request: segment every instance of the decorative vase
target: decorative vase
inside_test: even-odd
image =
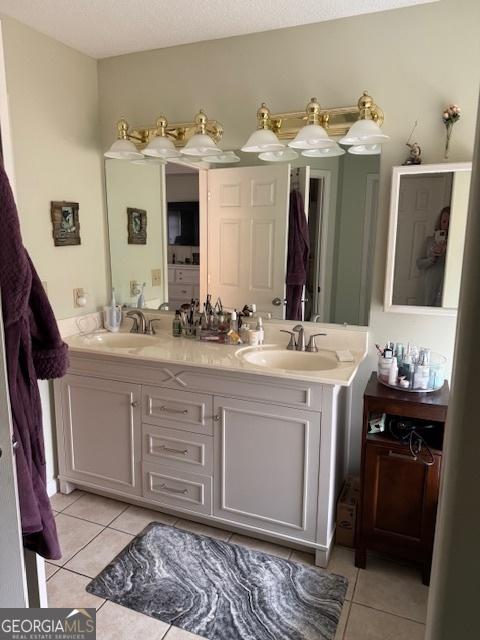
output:
[[[446,124],[445,122],[446,130],[446,141],[445,146],[444,159],[448,159],[450,140],[452,133],[454,123],[452,122],[447,122]]]

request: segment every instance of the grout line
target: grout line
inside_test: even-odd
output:
[[[345,600],[344,602],[349,605],[348,606],[348,611],[342,635],[343,636],[337,640],[345,640],[346,636],[347,628],[349,621],[352,605],[352,601],[349,601]]]
[[[168,640],[167,637],[169,632],[172,628],[173,625],[169,625],[165,633],[166,634],[161,636],[163,637],[159,638],[157,639],[159,640]]]
[[[384,609],[380,609],[376,607],[358,602],[352,600],[351,602],[352,606],[353,604],[367,608],[376,611],[390,615],[401,619],[410,621],[420,625],[425,626],[426,622],[421,622],[412,618],[388,611]]]
[[[73,491],[79,491],[80,495],[76,497],[74,501],[62,509],[55,508],[55,509],[51,506],[52,510],[57,512],[58,513],[63,513],[65,509],[69,508],[72,505],[85,495],[85,493],[81,490],[76,489]],[[62,494],[60,492],[56,492],[59,493],[62,495],[67,496],[70,494]],[[53,497],[55,496],[51,496],[50,498],[49,496],[49,502]],[[56,495],[58,494],[53,494]]]
[[[102,532],[108,527],[104,526],[103,527],[103,528],[91,539],[82,547],[69,558],[61,565],[55,565],[63,568],[67,568],[64,566],[69,562],[88,546],[92,541],[99,537]],[[60,543],[61,545],[61,540]]]
[[[105,599],[104,600],[104,601],[96,611],[97,615],[98,613],[104,606],[107,602],[109,600]]]

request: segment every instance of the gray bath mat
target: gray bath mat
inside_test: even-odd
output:
[[[212,640],[333,640],[344,600],[348,581],[344,578],[325,571],[282,559],[237,545],[152,522],[86,587],[88,592]]]

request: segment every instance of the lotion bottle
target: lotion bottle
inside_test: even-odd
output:
[[[397,358],[393,357],[389,373],[388,384],[391,386],[397,386],[398,370]]]

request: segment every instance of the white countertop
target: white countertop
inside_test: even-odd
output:
[[[329,334],[316,340],[321,351],[329,351],[332,356],[337,349],[349,349],[354,358],[354,362],[344,363],[337,362],[333,369],[301,371],[265,367],[249,363],[242,358],[242,351],[246,345],[235,346],[204,342],[186,338],[174,338],[166,328],[160,331],[143,346],[137,347],[117,347],[103,343],[101,337],[106,332],[97,332],[87,335],[76,335],[64,338],[73,354],[87,353],[120,357],[149,362],[155,361],[174,364],[213,368],[221,371],[240,372],[257,375],[334,385],[349,386],[367,352],[368,333],[366,329],[360,330],[356,327],[351,329],[330,325],[322,325],[314,323],[304,323],[306,336],[324,330]],[[279,332],[280,328],[290,329],[289,323],[265,323],[265,348],[285,349],[289,336]],[[314,358],[316,354],[305,354]]]

